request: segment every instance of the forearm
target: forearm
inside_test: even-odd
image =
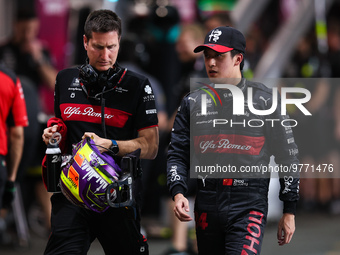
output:
[[[134,151],[138,149],[141,149],[141,155],[140,157],[144,159],[153,159],[156,157],[158,149],[158,143],[154,142],[150,143],[143,137],[142,137],[130,140],[123,141],[125,140],[116,140],[117,143],[119,148],[118,156],[123,156]],[[105,139],[103,146],[104,147],[109,149],[112,145],[112,140],[108,139]]]
[[[25,51],[32,56],[33,59],[35,63],[41,79],[43,83],[49,87],[50,89],[54,90],[56,75],[57,75],[57,71],[52,64],[50,58],[49,53],[45,52],[44,48],[42,44],[39,40],[35,39],[33,39],[27,43]]]
[[[139,131],[139,137],[134,139],[128,140],[116,140],[119,148],[118,156],[123,156],[136,150],[141,148],[141,154],[140,158],[147,159],[153,159],[157,156],[159,140],[158,127],[154,127]],[[112,145],[112,140],[98,137],[95,133],[86,132],[82,138],[89,137],[94,140],[95,144],[97,144],[100,152],[104,152],[109,149]]]
[[[279,197],[282,202],[283,200],[283,213],[289,213],[295,215],[297,206],[297,203],[299,199],[299,181],[300,183],[298,176],[288,175],[287,176],[283,176],[279,179],[280,183],[280,192]]]
[[[141,155],[140,157],[144,159],[153,159],[157,156],[159,140],[159,136],[158,127],[151,127],[153,128],[149,128],[139,131],[138,134],[138,138],[126,141],[118,140],[117,143],[119,147],[119,151],[118,155],[123,156],[134,151],[138,149],[141,149]]]
[[[158,147],[158,143],[153,142],[149,143],[144,137],[140,137],[132,140],[124,141],[117,141],[117,143],[119,147],[119,151],[118,155],[121,156],[125,155],[136,150],[140,148],[141,150],[141,155],[140,157],[144,159],[154,159],[157,155]]]
[[[314,91],[314,92],[310,101],[306,103],[306,107],[312,114],[319,110],[327,101],[327,100],[329,97],[330,90],[330,86],[325,80],[321,79],[320,78],[316,88],[316,91]]]
[[[9,152],[8,171],[8,175],[7,179],[10,181],[15,181],[18,169],[21,159],[23,150],[24,140],[24,128],[19,126],[17,127],[11,127],[9,131]]]
[[[54,90],[56,77],[57,75],[57,70],[54,69],[50,64],[46,63],[44,64],[40,64],[38,68],[40,75],[41,78],[46,85],[52,90]]]

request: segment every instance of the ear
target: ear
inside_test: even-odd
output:
[[[236,55],[235,54],[234,60],[235,58],[235,65],[240,65],[243,59],[243,55],[244,54],[240,53]]]
[[[85,50],[87,50],[88,42],[88,40],[86,36],[84,34],[83,36],[83,42]]]

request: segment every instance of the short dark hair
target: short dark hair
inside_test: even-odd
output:
[[[38,18],[38,17],[34,9],[32,8],[21,8],[17,10],[16,17],[16,21],[26,21]]]
[[[232,26],[232,20],[231,20],[229,12],[227,12],[223,11],[225,12],[220,12],[212,14],[212,15],[207,17],[204,21],[206,22],[213,19],[218,20],[221,26]]]
[[[238,54],[242,54],[243,55],[243,59],[241,63],[240,64],[240,69],[242,72],[244,65],[244,53],[238,50],[234,49],[230,51],[230,53],[232,58],[236,55]]]
[[[84,31],[85,35],[88,39],[92,39],[92,32],[106,33],[107,32],[113,31],[117,31],[119,39],[121,37],[122,29],[121,24],[121,20],[118,15],[114,12],[110,10],[95,10],[89,14],[86,20],[84,27]]]

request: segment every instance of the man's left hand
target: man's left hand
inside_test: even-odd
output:
[[[278,240],[278,244],[281,246],[290,242],[295,231],[295,215],[288,213],[284,213],[282,217],[279,222],[277,236]]]
[[[9,208],[11,205],[14,199],[15,195],[16,188],[15,187],[15,183],[11,181],[6,181],[5,188],[3,195],[3,203],[2,207],[5,208]]]

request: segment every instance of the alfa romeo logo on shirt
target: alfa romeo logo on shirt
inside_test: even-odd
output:
[[[147,94],[152,94],[152,90],[150,86],[151,85],[146,85],[144,89]]]

